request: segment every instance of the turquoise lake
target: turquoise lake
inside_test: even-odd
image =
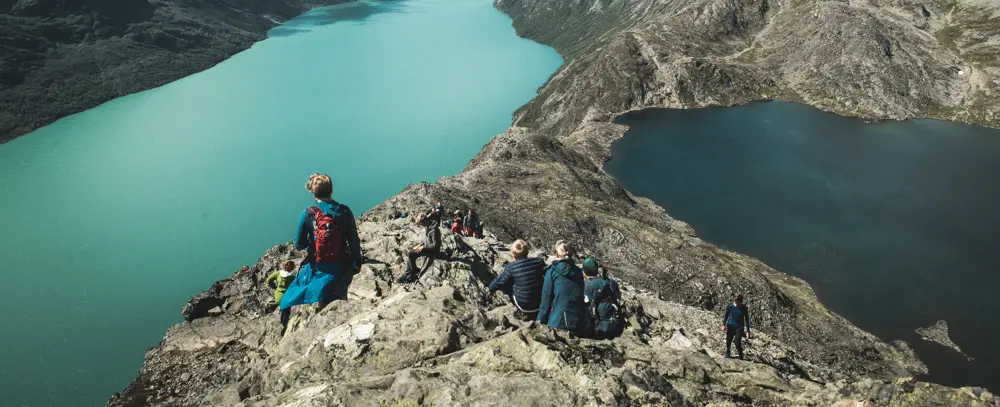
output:
[[[688,110],[652,109],[627,114],[619,120],[630,127],[625,136],[612,145],[613,158],[604,168],[632,193],[652,199],[674,217],[692,225],[701,238],[731,250],[751,255],[779,270],[806,279],[826,306],[884,340],[906,340],[931,370],[924,379],[952,386],[983,386],[994,391],[1000,390],[999,354],[994,345],[1000,334],[994,297],[1000,278],[1000,130],[935,120],[915,120],[868,123],[793,103],[769,102],[736,107]],[[975,360],[969,361],[951,349],[921,339],[913,329],[930,326],[942,319],[948,322],[951,339]],[[755,299],[747,298],[752,311]]]
[[[493,8],[490,0],[420,0],[360,3],[314,10],[273,30],[269,38],[213,68],[156,89],[120,98],[58,122],[0,146],[0,261],[5,279],[0,305],[0,397],[4,406],[98,406],[134,379],[147,349],[157,344],[168,327],[180,321],[179,307],[190,297],[246,264],[253,264],[266,248],[292,239],[301,209],[312,201],[303,186],[309,174],[318,170],[334,177],[335,198],[361,213],[410,184],[458,173],[491,137],[507,129],[513,110],[530,100],[563,61],[554,50],[516,36],[509,18]]]

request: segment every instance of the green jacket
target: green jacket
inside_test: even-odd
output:
[[[275,289],[274,298],[275,303],[280,303],[282,297],[287,289],[295,279],[295,275],[291,274],[287,277],[281,277],[281,270],[276,270],[266,280],[266,284],[270,287]]]

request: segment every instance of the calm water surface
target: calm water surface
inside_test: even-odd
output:
[[[508,127],[512,111],[530,99],[562,60],[554,50],[517,37],[509,20],[486,0],[418,0],[346,5],[313,11],[272,31],[271,38],[209,70],[154,90],[123,97],[0,146],[0,260],[4,277],[4,294],[0,296],[0,406],[97,406],[126,385],[139,369],[144,351],[157,343],[168,326],[179,321],[179,307],[186,299],[245,264],[252,264],[267,247],[292,239],[299,211],[311,201],[303,183],[312,171],[329,172],[335,181],[335,198],[352,206],[359,214],[409,184],[459,172],[488,139]]]
[[[996,313],[1000,271],[1000,131],[934,120],[916,120],[868,124],[792,103],[770,102],[740,107],[691,110],[653,109],[630,114],[620,120],[631,127],[626,136],[613,145],[613,158],[605,167],[632,193],[652,199],[674,216],[691,224],[705,240],[760,259],[780,270],[806,279],[826,305],[864,329],[886,339],[901,339],[911,343],[931,370],[930,380],[951,385],[978,385],[1000,391],[1000,357],[994,345],[1000,331]],[[920,340],[912,329],[929,326],[941,318],[949,322],[952,339],[976,360],[970,363],[948,348]]]

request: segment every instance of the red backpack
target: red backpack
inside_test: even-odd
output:
[[[342,227],[338,223],[337,217],[339,213],[335,215],[324,213],[317,205],[309,208],[313,216],[314,246],[314,261],[323,263],[336,262],[350,259],[350,255],[345,236],[342,231]]]

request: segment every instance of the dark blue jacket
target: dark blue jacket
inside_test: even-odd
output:
[[[588,312],[584,299],[584,276],[582,270],[569,259],[564,259],[556,262],[547,269],[544,277],[540,307],[537,321],[553,328],[581,332],[588,327]]]
[[[499,276],[490,283],[489,292],[500,291],[513,296],[517,308],[524,312],[538,312],[545,269],[544,261],[540,258],[523,258],[515,261],[507,265]]]
[[[597,326],[595,328],[597,331],[608,334],[613,333],[617,330],[619,322],[618,317],[618,313],[620,298],[620,290],[616,281],[610,278],[594,277],[586,280],[585,294],[588,302],[588,308],[596,311]]]
[[[742,304],[738,307],[731,302],[727,307],[724,317],[724,322],[727,326],[731,326],[741,330],[745,327],[748,333],[750,331],[749,314],[748,307],[744,304]]]

